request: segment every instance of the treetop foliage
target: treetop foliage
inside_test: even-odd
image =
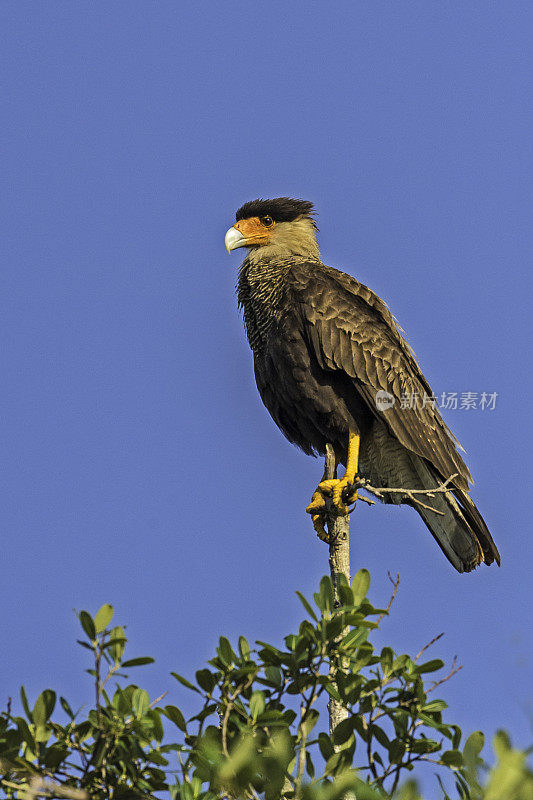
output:
[[[286,636],[281,647],[259,641],[253,646],[242,636],[235,645],[222,635],[213,658],[190,679],[174,671],[171,676],[197,698],[197,712],[187,720],[179,707],[168,702],[167,691],[154,700],[137,684],[129,683],[128,670],[153,662],[151,657],[125,658],[127,639],[124,627],[113,625],[113,607],[106,603],[94,616],[83,610],[77,615],[84,635],[78,642],[92,662],[87,670],[94,683],[93,701],[75,712],[67,700],[46,688],[31,705],[23,687],[20,692],[21,715],[15,715],[12,700],[0,717],[0,792],[5,798],[68,797],[78,800],[86,798],[146,798],[170,796],[173,800],[215,800],[219,798],[255,798],[297,800],[382,800],[393,796],[399,800],[422,800],[412,773],[424,766],[435,773],[443,800],[533,800],[533,775],[526,763],[527,753],[513,748],[506,733],[500,731],[492,741],[497,762],[489,769],[481,757],[485,738],[479,730],[464,738],[461,729],[447,719],[447,703],[434,694],[457,670],[454,664],[447,672],[441,659],[427,657],[427,646],[416,656],[395,653],[389,646],[376,651],[371,637],[390,608],[375,608],[367,598],[371,575],[361,569],[350,584],[340,579],[337,606],[331,578],[323,577],[313,603],[298,593],[306,614],[297,631]],[[327,702],[332,699],[345,709],[345,717],[332,732],[327,729]]]

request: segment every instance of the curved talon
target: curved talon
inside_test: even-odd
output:
[[[324,516],[321,514],[313,514],[312,517],[313,526],[317,534],[318,538],[322,541],[329,543],[331,538],[325,529],[324,524]]]

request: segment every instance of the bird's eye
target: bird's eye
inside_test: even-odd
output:
[[[271,227],[274,223],[273,219],[269,216],[265,216],[261,218],[261,223],[266,227]]]

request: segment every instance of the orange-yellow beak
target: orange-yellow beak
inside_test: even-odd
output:
[[[225,236],[225,245],[228,253],[240,247],[251,247],[266,244],[269,239],[271,231],[265,228],[258,217],[254,217],[247,219],[238,221],[233,227],[228,230]]]

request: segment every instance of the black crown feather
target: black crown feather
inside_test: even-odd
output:
[[[299,217],[304,216],[310,218],[314,213],[314,207],[312,202],[284,197],[265,200],[257,199],[246,203],[236,211],[236,221],[256,217],[270,216],[276,222],[291,222]]]

